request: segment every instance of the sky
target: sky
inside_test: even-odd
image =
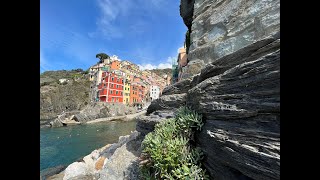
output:
[[[116,55],[122,60],[128,60],[140,66],[141,69],[170,68],[172,60],[176,60],[178,53],[178,49],[183,46],[185,33],[187,29],[183,22],[179,12],[180,0],[40,0],[40,73],[50,70],[68,70],[80,68],[85,70],[99,61],[95,55],[102,52],[110,56]]]

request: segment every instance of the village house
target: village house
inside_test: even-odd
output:
[[[123,101],[123,93],[124,79],[122,75],[123,74],[112,72],[103,72],[102,74],[102,78],[101,82],[98,86],[98,89],[99,101],[106,102],[117,102],[122,103]]]

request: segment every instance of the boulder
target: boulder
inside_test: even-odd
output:
[[[186,98],[186,93],[182,93],[180,94],[164,95],[157,99],[151,102],[151,103],[147,110],[147,115],[155,111],[169,110],[173,110],[178,108],[181,106],[185,105],[186,101],[185,96]]]
[[[141,152],[141,143],[143,139],[136,130],[134,133],[133,133],[129,136],[124,137],[124,139],[120,142],[120,138],[118,143],[123,144],[122,145],[116,149],[110,158],[106,161],[105,160],[103,168],[99,173],[99,179],[104,180],[110,179],[115,180],[132,179],[140,179],[139,176],[138,157],[140,156]]]
[[[63,178],[63,180],[71,180],[69,179],[74,178],[78,176],[82,176],[89,175],[91,174],[87,165],[83,162],[75,162],[71,164],[65,169],[65,174]]]
[[[63,125],[60,119],[61,118],[58,118],[54,119],[54,120],[50,122],[50,126],[53,127],[62,127]]]
[[[176,94],[187,93],[190,88],[192,88],[191,83],[192,79],[186,79],[182,80],[169,86],[165,87],[163,91],[162,90],[162,95],[169,95]]]
[[[152,132],[154,129],[155,124],[156,124],[165,119],[173,118],[174,116],[174,112],[172,111],[156,111],[147,116],[141,116],[138,118],[137,119],[136,130],[141,133],[142,136],[144,136],[150,132]]]

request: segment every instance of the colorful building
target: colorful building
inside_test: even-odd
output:
[[[120,62],[117,60],[113,61],[111,63],[111,69],[114,70],[119,70],[120,68]]]
[[[130,103],[131,105],[135,103],[138,103],[139,93],[138,95],[139,88],[137,83],[133,82],[132,82],[130,86]]]
[[[126,60],[122,61],[121,60],[120,66],[121,64],[121,67],[127,66],[132,64],[132,63]]]
[[[119,75],[118,75],[115,73],[107,72],[103,72],[102,75],[101,83],[98,86],[98,92],[99,100],[103,102],[117,102],[122,103],[123,101],[123,91],[124,81],[123,76]]]
[[[145,87],[141,81],[138,86],[138,103],[144,103],[145,95],[144,97],[145,93],[144,95]]]
[[[124,87],[123,102],[125,104],[130,104],[130,87],[131,83],[130,79],[126,78],[125,80]]]
[[[179,52],[177,60],[178,66],[178,81],[180,81],[181,80],[184,68],[187,64],[188,63],[187,61],[187,57],[186,48],[184,44],[184,47],[180,48],[179,47]]]
[[[150,89],[150,94],[151,100],[154,100],[159,98],[160,94],[160,87],[155,85],[152,85]]]

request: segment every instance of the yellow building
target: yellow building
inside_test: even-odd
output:
[[[125,104],[129,104],[130,102],[130,84],[131,86],[130,78],[126,78],[124,84],[123,89],[124,87],[123,99],[123,103]]]

